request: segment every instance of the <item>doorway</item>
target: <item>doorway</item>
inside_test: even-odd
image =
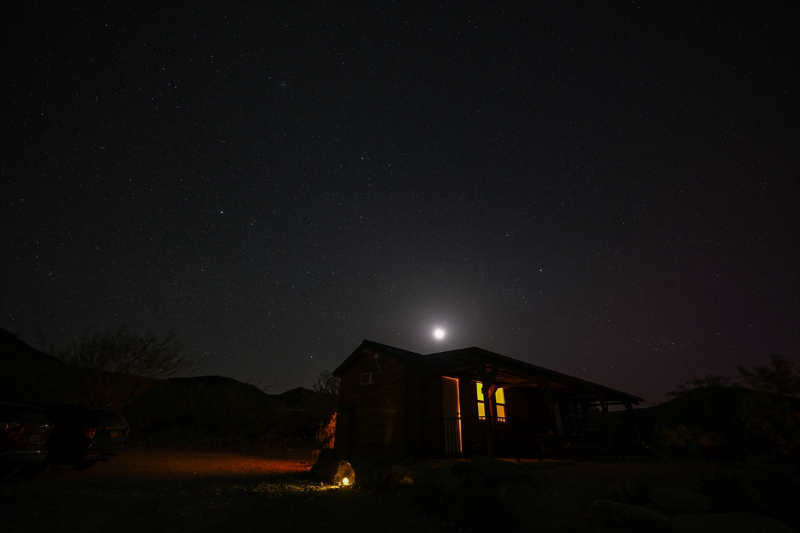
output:
[[[445,453],[452,454],[458,454],[462,453],[462,441],[460,411],[459,384],[459,380],[455,378],[443,377],[442,378],[444,437],[444,443]]]

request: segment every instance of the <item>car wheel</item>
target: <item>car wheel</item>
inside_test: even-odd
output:
[[[82,471],[88,469],[95,464],[95,460],[88,459],[86,460],[79,461],[72,464],[74,470]]]

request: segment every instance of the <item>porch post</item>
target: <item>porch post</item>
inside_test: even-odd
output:
[[[495,454],[494,439],[493,409],[491,409],[491,399],[494,395],[496,388],[494,381],[499,370],[499,365],[495,364],[489,373],[486,373],[485,369],[478,369],[482,377],[482,392],[484,397],[486,438],[487,457],[494,458]]]
[[[600,402],[602,410],[604,422],[608,433],[610,446],[612,447],[612,452],[614,457],[616,458],[617,454],[616,448],[612,432],[610,426],[608,415],[608,401],[604,397],[600,397]]]
[[[544,396],[548,404],[552,430],[557,432],[557,426],[554,407],[554,402],[551,390],[549,386],[549,382],[544,378],[537,375],[534,377],[538,386],[538,387]]]
[[[624,405],[629,415],[633,425],[637,439],[640,444],[643,444],[640,431],[634,413],[631,402],[624,402]]]

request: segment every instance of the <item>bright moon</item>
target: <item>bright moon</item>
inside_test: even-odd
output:
[[[444,330],[440,328],[436,328],[438,329],[434,330],[433,334],[435,338],[440,340],[444,338],[445,334]]]

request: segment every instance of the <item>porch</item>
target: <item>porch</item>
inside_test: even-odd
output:
[[[543,425],[525,419],[498,417],[461,417],[426,420],[423,427],[422,451],[425,457],[435,458],[454,457],[469,457],[473,455],[490,455],[509,458],[582,457],[597,455],[634,455],[640,451],[640,444],[623,433],[597,429],[588,429],[565,432],[554,431]],[[491,434],[493,451],[489,450],[488,443]]]

